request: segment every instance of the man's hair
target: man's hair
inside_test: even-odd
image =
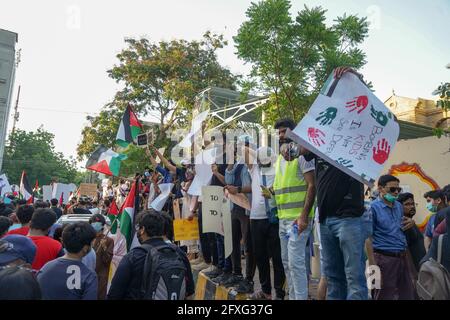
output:
[[[39,284],[36,279],[32,272],[24,268],[20,268],[16,266],[17,267],[12,267],[0,268],[0,288],[2,288],[0,291],[0,300],[41,300],[41,290]]]
[[[281,127],[288,128],[292,130],[294,129],[296,125],[294,121],[293,120],[288,118],[283,118],[285,119],[281,119],[277,121],[276,121],[275,125],[275,129],[279,129]]]
[[[164,235],[169,239],[170,239],[172,242],[174,237],[173,224],[173,220],[171,216],[167,213],[165,212],[161,212],[162,217],[163,215],[164,221]]]
[[[90,217],[89,222],[90,224],[96,222],[101,222],[103,226],[106,224],[106,220],[104,216],[101,214],[95,214]]]
[[[111,203],[109,199],[104,199],[103,202],[104,205],[108,207],[109,207]]]
[[[429,191],[424,194],[424,198],[428,198],[428,197],[434,200],[441,199],[441,202],[442,200],[443,204],[446,204],[446,198],[444,192],[441,190],[431,190],[433,191]]]
[[[31,221],[30,227],[31,229],[46,230],[48,229],[56,222],[57,218],[56,214],[52,209],[48,209],[40,208],[42,209],[37,209],[33,214]]]
[[[0,237],[2,237],[7,231],[8,233],[9,228],[12,224],[12,220],[7,217],[1,216],[0,217]]]
[[[62,233],[62,240],[64,248],[70,253],[78,254],[87,244],[89,247],[96,236],[96,233],[93,227],[89,223],[85,222],[76,222],[65,227]]]
[[[388,184],[387,183],[394,181],[396,182],[400,182],[400,181],[397,177],[390,175],[382,175],[378,180],[378,186],[384,187]]]
[[[40,200],[38,201],[35,203],[34,202],[34,207],[35,209],[44,208],[48,208],[48,204],[45,202]]]
[[[24,199],[20,199],[17,201],[17,205],[21,206],[19,205],[24,205],[28,202]]]
[[[406,193],[402,193],[398,195],[397,201],[398,201],[403,204],[405,202],[410,199],[412,199],[414,202],[414,195],[412,193],[404,192]]]
[[[59,201],[55,198],[54,198],[50,200],[52,206],[57,206],[57,205]]]
[[[447,199],[447,202],[450,202],[450,184],[447,185],[442,188],[442,190],[444,193]]]
[[[138,216],[137,219],[137,224],[139,228],[144,227],[145,231],[149,237],[161,237],[165,235],[165,219],[162,214],[158,212],[153,209],[143,210]]]
[[[31,205],[20,205],[17,210],[16,215],[18,219],[21,224],[25,224],[31,221],[35,208]]]

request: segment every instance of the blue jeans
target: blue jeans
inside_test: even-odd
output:
[[[320,224],[320,229],[325,273],[328,281],[328,287],[327,300],[368,300],[368,291],[364,272],[365,266],[363,265],[364,245],[367,233],[363,225],[363,221],[362,217],[350,218],[346,218],[328,217],[324,223]]]
[[[289,289],[289,300],[307,300],[308,296],[308,283],[305,256],[306,250],[306,243],[311,232],[311,223],[306,230],[299,235],[290,235],[288,239],[292,225],[293,220],[279,219],[279,233],[281,249],[281,255],[284,268]]]

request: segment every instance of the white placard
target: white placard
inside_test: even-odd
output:
[[[229,257],[231,255],[233,247],[232,244],[232,229],[230,200],[224,198],[222,204],[222,218],[223,228],[224,240],[225,254],[225,258]]]
[[[354,73],[347,72],[339,79],[334,79],[333,74],[329,77],[317,98],[305,116],[293,131],[288,131],[287,136],[336,167],[359,181],[372,187],[382,171],[385,164],[397,141],[399,133],[399,125],[395,117],[390,111]]]
[[[159,184],[158,186],[161,192],[153,201],[150,206],[152,208],[156,210],[157,211],[161,211],[163,208],[167,200],[174,185],[173,183],[162,183],[164,184]]]
[[[0,193],[2,197],[7,193],[11,193],[12,192],[11,185],[10,185],[8,180],[5,174],[2,174],[0,177]]]
[[[215,149],[208,149],[199,154],[195,158],[195,172],[196,174],[188,191],[188,194],[194,196],[200,196],[202,191],[202,187],[210,184],[213,175],[211,167],[215,160]]]
[[[43,196],[43,200],[46,201],[50,201],[52,198],[52,186],[50,185],[44,185],[43,187],[42,185]]]
[[[222,216],[223,194],[223,188],[219,186],[206,186],[202,188],[202,227],[203,233],[212,232],[224,235],[224,232],[222,224]]]
[[[59,201],[62,193],[63,195],[63,202],[64,204],[68,203],[70,195],[70,192],[72,192],[73,188],[71,185],[67,184],[59,183],[55,183],[53,186],[52,198],[56,198]]]

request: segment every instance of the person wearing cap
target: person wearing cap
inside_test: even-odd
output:
[[[253,300],[272,300],[272,293],[270,259],[272,259],[273,270],[274,274],[274,284],[276,295],[275,300],[283,300],[285,295],[283,287],[285,280],[285,274],[281,256],[281,250],[279,234],[279,221],[277,217],[277,212],[276,203],[271,191],[275,177],[273,166],[276,160],[276,156],[273,150],[268,147],[260,147],[255,154],[255,151],[246,147],[247,154],[246,159],[252,183],[252,198],[250,216],[250,227],[257,267],[258,267],[261,290],[254,293],[250,298]]]
[[[30,268],[35,258],[37,249],[36,246],[31,239],[25,236],[19,235],[8,235],[0,239],[0,266],[21,266]]]
[[[92,244],[92,247],[96,254],[96,266],[95,270],[97,274],[98,280],[98,300],[102,300],[106,299],[108,280],[109,271],[114,252],[114,241],[103,233],[106,222],[106,220],[104,216],[100,214],[94,214],[89,220],[89,222],[96,232],[96,236]]]
[[[281,246],[281,254],[288,284],[290,300],[308,300],[308,281],[306,261],[306,245],[311,233],[314,213],[313,207],[316,195],[315,180],[315,161],[307,161],[298,151],[298,146],[291,141],[286,135],[287,129],[293,130],[296,124],[290,119],[280,119],[275,125],[280,137],[280,153],[275,164],[275,180],[273,186],[279,221],[279,234]]]

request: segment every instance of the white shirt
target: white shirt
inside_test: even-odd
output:
[[[270,208],[266,208],[266,202],[261,190],[262,180],[261,170],[258,165],[253,165],[251,169],[249,169],[250,174],[252,183],[252,197],[250,214],[250,218],[255,220],[260,219],[268,219],[267,212]],[[273,185],[274,179],[274,175],[266,175],[266,186],[269,187]]]

